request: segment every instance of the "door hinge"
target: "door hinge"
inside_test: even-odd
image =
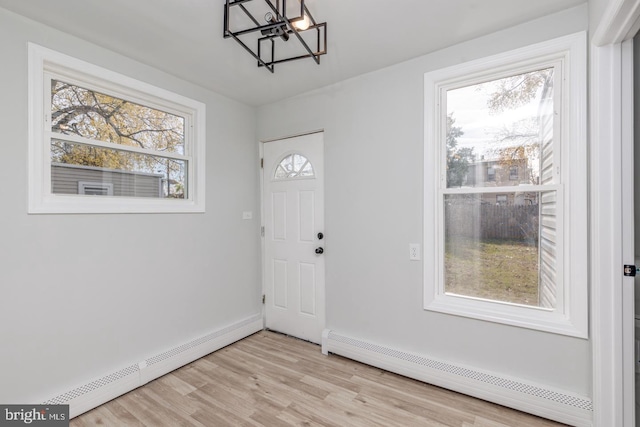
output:
[[[263,226],[261,226],[261,236],[264,237],[265,233],[265,227]]]
[[[266,297],[263,293],[262,298],[262,304],[265,304],[266,298]]]
[[[624,265],[624,276],[633,277],[637,276],[636,275],[636,271],[637,273],[639,270],[635,265]]]
[[[261,158],[260,161],[260,167],[261,169],[264,168],[264,158]]]

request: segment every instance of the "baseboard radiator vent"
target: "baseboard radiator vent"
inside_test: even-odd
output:
[[[332,353],[411,378],[525,412],[563,423],[575,426],[592,426],[593,412],[592,400],[587,397],[537,384],[528,381],[458,365],[382,346],[339,334],[334,331],[325,330],[323,334],[322,349],[324,354]]]
[[[64,404],[70,404],[70,418],[75,417],[189,363],[263,329],[263,318],[261,313],[186,343],[104,376],[66,392],[44,402],[45,405]]]

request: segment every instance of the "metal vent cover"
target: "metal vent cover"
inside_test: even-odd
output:
[[[587,411],[593,411],[593,405],[591,400],[586,399],[501,377],[427,358],[350,338],[346,337],[330,332],[328,336],[329,340],[342,343],[401,360],[458,376],[483,382],[494,386],[540,398]]]
[[[139,368],[137,364],[135,364],[110,374],[84,385],[57,396],[43,403],[44,405],[51,404],[49,405],[66,404],[72,400],[109,384],[130,375],[136,374],[139,372]]]
[[[179,346],[164,352],[145,360],[148,367],[152,365],[176,356],[181,353],[225,335],[237,329],[250,324],[261,318],[261,316],[259,315],[243,320],[243,321],[224,328],[197,339],[191,341]]]
[[[131,365],[127,367],[107,375],[48,400],[42,404],[66,404],[75,399],[130,375],[135,375],[139,376],[141,367],[148,366],[158,363],[178,355],[193,348],[223,336],[252,323],[262,319],[262,316],[259,314],[252,317],[226,327],[202,337],[196,339],[147,359],[143,363]]]

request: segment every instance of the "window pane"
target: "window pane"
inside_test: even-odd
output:
[[[541,215],[540,196],[538,192],[511,192],[507,193],[466,194],[444,195],[445,231],[445,293],[532,306],[548,306],[540,303],[541,287],[539,236],[539,226]]]
[[[291,154],[284,158],[277,167],[274,176],[277,179],[284,179],[300,177],[314,177],[314,172],[311,164],[307,158],[299,154]]]
[[[72,134],[91,139],[170,153],[184,154],[185,141],[184,136],[184,118],[158,110],[56,80],[51,80],[51,99],[52,131],[61,134]]]
[[[509,179],[512,180],[518,180],[519,176],[518,171],[518,166],[516,165],[512,165],[514,166],[510,166],[509,173]]]
[[[553,179],[552,149],[553,133],[553,67],[447,91],[446,95],[447,111],[446,154],[447,187],[517,186],[523,184],[551,184]]]
[[[117,150],[72,143],[54,139],[51,144],[51,169],[52,193],[59,194],[111,195],[122,197],[143,197],[184,199],[187,192],[186,183],[187,165],[185,161],[165,158]]]

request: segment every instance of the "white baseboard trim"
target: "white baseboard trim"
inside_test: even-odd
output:
[[[261,313],[251,317],[151,357],[61,394],[43,403],[44,404],[70,404],[70,418],[75,417],[153,380],[191,362],[263,329],[263,318]]]
[[[322,353],[333,353],[418,380],[552,420],[575,426],[585,427],[592,426],[593,412],[592,400],[588,397],[519,379],[433,359],[423,356],[389,348],[342,335],[326,329],[323,334]]]

